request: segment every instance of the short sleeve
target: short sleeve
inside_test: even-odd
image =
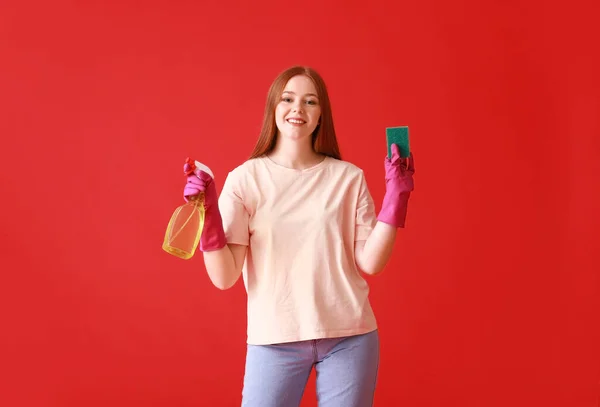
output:
[[[367,186],[364,174],[361,174],[360,179],[359,193],[357,201],[355,235],[355,241],[360,241],[367,240],[373,229],[376,223],[375,208],[373,200]]]
[[[245,245],[249,245],[249,214],[244,204],[243,197],[243,186],[240,180],[239,173],[234,171],[229,173],[225,181],[222,191],[220,195],[218,204],[222,219],[227,243]]]

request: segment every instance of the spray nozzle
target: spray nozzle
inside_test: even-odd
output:
[[[199,170],[209,174],[214,181],[214,176],[212,172],[208,166],[199,162],[188,157],[185,162],[184,169],[185,175],[189,175],[193,173],[199,176]]]

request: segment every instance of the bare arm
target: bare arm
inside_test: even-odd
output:
[[[213,284],[219,289],[224,290],[231,288],[237,281],[240,277],[247,250],[247,245],[228,244],[218,250],[203,252],[204,261],[207,272]]]
[[[382,271],[390,258],[393,250],[397,232],[397,228],[382,222],[377,222],[375,226],[366,241],[359,241],[355,243],[355,261],[360,270],[370,275],[376,275]]]
[[[366,241],[355,242],[355,261],[360,270],[368,274],[373,275],[380,273],[384,268],[392,254],[398,228],[404,228],[408,202],[410,195],[414,188],[413,176],[414,172],[414,158],[411,152],[409,158],[400,158],[400,151],[398,145],[392,143],[392,159],[385,159],[385,169],[386,189],[381,210],[377,218],[377,222]]]

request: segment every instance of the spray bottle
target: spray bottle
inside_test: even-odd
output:
[[[190,259],[194,254],[198,246],[204,225],[205,210],[204,203],[204,193],[197,194],[199,195],[189,197],[187,202],[175,209],[168,224],[162,247],[166,252],[183,259]],[[212,171],[205,165],[197,161],[187,158],[185,163],[189,164],[189,171],[184,175],[188,176],[193,173],[199,176],[199,171],[203,171],[208,174],[214,179]]]

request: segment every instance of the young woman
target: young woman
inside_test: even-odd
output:
[[[293,67],[278,75],[269,91],[261,134],[250,158],[228,174],[219,198],[212,178],[206,173],[189,176],[184,191],[184,198],[204,192],[206,209],[204,230],[200,244],[208,274],[214,285],[221,289],[231,288],[242,274],[248,296],[247,352],[242,405],[255,407],[298,407],[312,367],[316,368],[316,383],[319,405],[325,407],[372,406],[379,361],[379,341],[376,321],[368,299],[368,285],[359,272],[375,275],[381,271],[390,257],[398,228],[404,227],[408,200],[413,187],[414,159],[400,159],[397,146],[393,146],[393,156],[384,160],[386,191],[381,210],[377,215],[361,168],[341,160],[326,86],[317,72],[308,67]]]

